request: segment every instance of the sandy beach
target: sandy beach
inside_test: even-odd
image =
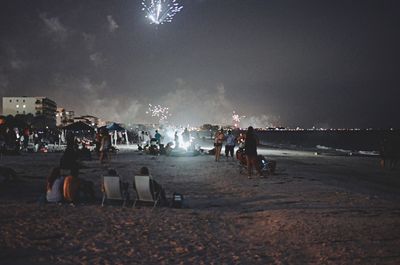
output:
[[[1,157],[0,164],[15,169],[19,176],[19,180],[0,183],[0,264],[246,264],[400,264],[400,171],[380,169],[378,157],[361,157],[316,155],[311,152],[263,149],[258,151],[267,157],[277,161],[277,174],[263,179],[258,178],[248,179],[246,175],[240,173],[237,160],[223,160],[217,163],[213,156],[205,155],[190,157],[149,156],[130,149],[122,149],[109,164],[101,166],[96,159],[84,163],[80,176],[95,183],[97,201],[76,205],[39,204],[38,199],[43,192],[45,179],[52,167],[58,164],[61,153],[29,154]],[[184,195],[185,206],[182,210],[165,207],[152,208],[147,206],[131,208],[132,201],[124,208],[115,203],[101,207],[101,177],[107,168],[115,168],[124,179],[132,184],[134,176],[142,166],[147,166],[156,180],[165,188],[168,199],[175,191]],[[130,184],[131,195],[135,192]]]

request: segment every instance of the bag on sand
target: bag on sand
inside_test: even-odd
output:
[[[276,169],[276,161],[272,160],[267,160],[264,156],[260,155],[258,155],[258,162],[261,170],[263,171],[267,171],[269,175],[270,174],[274,174]]]
[[[172,208],[182,208],[183,204],[183,199],[184,201],[183,195],[178,193],[173,193],[172,202]]]

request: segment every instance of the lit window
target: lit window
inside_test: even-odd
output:
[[[23,108],[26,108],[26,105],[23,105]]]
[[[16,108],[19,108],[19,105],[16,105]]]

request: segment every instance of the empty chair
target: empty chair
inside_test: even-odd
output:
[[[123,202],[122,206],[125,206],[127,200],[129,195],[128,194],[126,190],[127,189],[123,189],[121,179],[120,181],[120,176],[103,176],[103,193],[102,206],[104,206],[105,199],[110,200],[122,200]]]

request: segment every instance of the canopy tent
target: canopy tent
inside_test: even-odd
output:
[[[112,138],[112,143],[113,145],[117,145],[118,133],[123,136],[125,136],[125,140],[127,145],[129,145],[129,142],[127,130],[118,124],[114,122],[106,126],[98,127],[99,131],[103,129],[105,129],[108,131]]]
[[[76,131],[94,131],[94,129],[86,123],[79,121],[74,123],[73,123],[62,128],[63,130]]]
[[[112,123],[107,126],[105,127],[110,131],[126,131],[126,129],[120,126],[120,125],[116,123]]]

